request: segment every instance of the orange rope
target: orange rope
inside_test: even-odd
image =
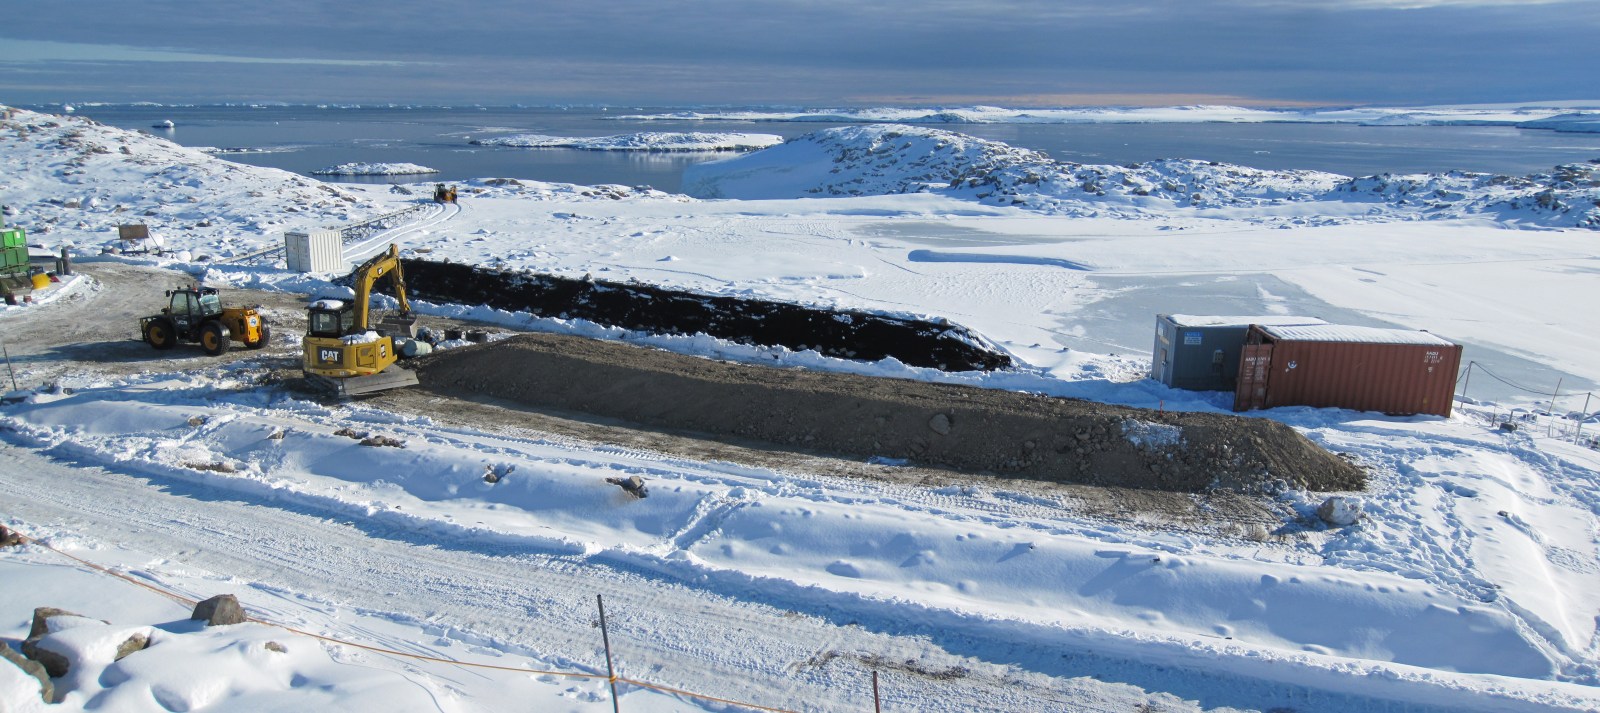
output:
[[[702,694],[618,676],[585,673],[552,671],[468,662],[434,657],[352,642],[314,633],[255,617],[247,617],[247,621],[277,628],[293,633],[331,643],[388,655],[459,666],[520,673],[561,676],[570,678],[599,679],[625,683],[652,690],[708,701],[739,706],[753,710],[777,713],[798,713],[792,710],[769,707]],[[11,531],[21,543],[33,544],[98,572],[112,576],[183,604],[191,608],[197,605],[197,601],[51,547],[12,529]]]
[[[735,705],[761,711],[768,711],[776,713],[798,713],[788,709],[772,708],[739,701],[720,698],[691,692],[660,685],[648,683],[619,676],[618,681],[653,690],[686,696],[698,699]]]

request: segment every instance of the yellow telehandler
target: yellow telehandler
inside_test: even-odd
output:
[[[231,341],[239,341],[251,349],[260,349],[270,341],[270,329],[265,318],[253,307],[223,307],[217,288],[191,287],[166,291],[169,303],[159,314],[140,318],[140,333],[144,341],[159,350],[171,349],[179,343],[199,343],[209,355],[219,355],[228,351]]]

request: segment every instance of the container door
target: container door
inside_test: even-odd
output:
[[[1245,345],[1242,349],[1239,374],[1237,381],[1234,411],[1246,411],[1264,408],[1266,403],[1267,381],[1270,373],[1273,345],[1269,344]]]

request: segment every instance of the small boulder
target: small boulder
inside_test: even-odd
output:
[[[1360,497],[1346,496],[1331,496],[1322,503],[1317,509],[1317,514],[1323,521],[1332,526],[1347,526],[1355,523],[1361,518],[1363,509],[1363,502]]]
[[[949,416],[943,413],[938,413],[931,418],[928,424],[931,430],[940,435],[947,435],[950,433],[952,424]]]
[[[41,639],[29,639],[24,641],[21,647],[23,655],[40,665],[50,678],[58,678],[67,674],[70,669],[70,660],[65,656],[55,651],[39,645]]]
[[[364,446],[405,448],[405,442],[401,440],[386,436],[380,435],[363,438],[359,443]]]
[[[0,525],[0,547],[18,546],[24,542],[24,538],[18,533]]]
[[[27,674],[38,680],[40,685],[40,695],[43,702],[48,703],[54,702],[54,684],[44,666],[36,661],[31,660],[18,653],[8,645],[0,644],[0,658],[9,661]]]
[[[37,639],[55,630],[48,622],[52,619],[58,617],[73,617],[84,619],[81,615],[62,609],[51,607],[37,607],[34,611],[28,639]]]
[[[113,661],[120,660],[135,652],[143,650],[149,646],[150,639],[147,633],[140,632],[132,635],[121,643],[116,649]]]
[[[628,493],[636,498],[642,498],[647,497],[648,491],[643,478],[636,475],[623,478],[606,478],[605,481],[618,486]]]
[[[220,626],[237,624],[245,622],[247,618],[244,611],[235,596],[230,594],[218,595],[198,603],[190,618],[194,620],[206,620],[206,626]]]

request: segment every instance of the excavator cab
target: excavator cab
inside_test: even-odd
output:
[[[354,321],[354,309],[352,304],[337,299],[323,298],[312,302],[308,309],[309,334],[314,337],[333,338],[342,337],[353,329]]]

